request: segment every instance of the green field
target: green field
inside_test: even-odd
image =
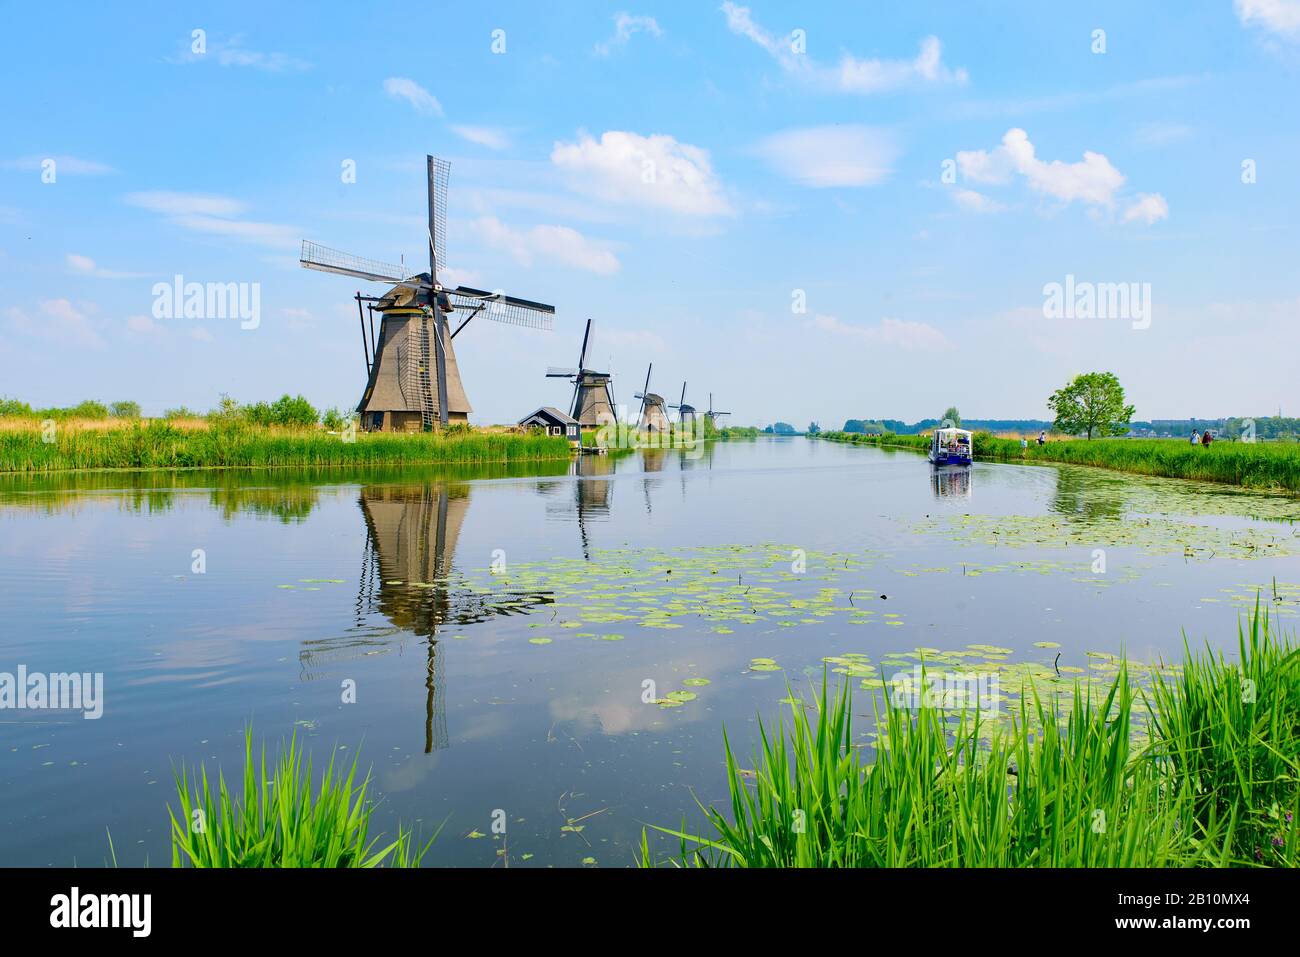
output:
[[[164,419],[93,428],[61,423],[44,433],[39,422],[9,422],[0,432],[0,473],[44,473],[65,470],[104,469],[150,469],[365,465],[407,465],[517,462],[567,458],[571,453],[564,437],[498,432],[462,431],[405,434],[357,432],[350,437],[313,428],[297,429],[253,425],[240,421],[184,426]]]
[[[1250,443],[1218,441],[1208,447],[1194,446],[1185,440],[1159,439],[1071,439],[1049,442],[1041,447],[1031,440],[1028,447],[1022,450],[1019,439],[999,439],[987,433],[974,434],[975,458],[997,461],[1028,461],[1059,462],[1100,467],[1131,473],[1225,483],[1249,488],[1300,492],[1300,443]],[[825,431],[816,438],[851,444],[904,448],[924,452],[930,447],[928,435],[872,435]]]

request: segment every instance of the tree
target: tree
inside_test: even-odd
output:
[[[821,430],[819,424],[814,421],[809,424],[807,431],[807,435],[815,435],[819,434]]]
[[[940,421],[946,423],[951,423],[951,427],[961,427],[961,417],[958,409],[955,405],[946,410]]]
[[[112,418],[140,418],[141,414],[141,409],[138,403],[127,400],[112,402],[109,407],[109,413]]]
[[[1135,410],[1134,406],[1125,404],[1124,391],[1115,374],[1095,372],[1077,376],[1065,387],[1052,394],[1047,403],[1055,416],[1054,429],[1067,434],[1085,434],[1089,440],[1096,434],[1103,436],[1121,435],[1127,432]]]

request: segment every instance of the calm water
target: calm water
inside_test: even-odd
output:
[[[168,863],[167,812],[173,766],[199,763],[239,770],[244,725],[273,740],[296,731],[320,762],[335,748],[374,767],[383,831],[398,819],[430,829],[449,819],[430,859],[440,865],[515,866],[629,865],[644,821],[676,826],[696,805],[724,799],[720,728],[747,755],[761,716],[776,718],[789,683],[802,692],[822,673],[822,657],[990,644],[1010,649],[1013,659],[1087,669],[1098,650],[1149,660],[1179,653],[1183,635],[1229,649],[1244,605],[1259,587],[1279,615],[1294,612],[1300,573],[1297,500],[1081,469],[978,464],[967,471],[935,474],[921,456],[790,439],[715,444],[699,459],[670,451],[556,464],[541,478],[487,470],[90,475],[0,486],[0,672],[103,672],[105,709],[99,721],[66,712],[0,710],[0,864],[103,865],[110,828],[121,863]],[[695,694],[677,707],[643,702],[650,681],[653,696]],[[509,823],[505,842],[491,836],[498,808]],[[774,659],[780,671],[753,670],[753,658]]]

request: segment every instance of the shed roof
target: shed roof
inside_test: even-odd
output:
[[[520,420],[518,424],[523,425],[538,417],[549,419],[557,424],[579,426],[578,421],[568,414],[553,407],[542,407]]]

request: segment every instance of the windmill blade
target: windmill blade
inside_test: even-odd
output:
[[[653,363],[648,366],[645,384],[642,391],[634,397],[640,398],[642,402],[640,410],[638,414],[638,424],[643,416],[649,391],[648,390]]]
[[[502,323],[551,331],[555,309],[550,305],[517,298],[462,286],[446,294],[455,308],[473,310],[482,307],[482,315],[490,320]]]
[[[678,407],[685,405],[686,381],[684,381]]]
[[[304,239],[301,246],[300,263],[303,267],[374,281],[404,284],[419,288],[424,286],[419,282],[408,282],[402,267],[332,249]]]
[[[548,367],[545,377],[554,377],[569,378],[579,376],[579,370],[571,368],[555,367]]]
[[[438,157],[426,156],[429,181],[429,193],[431,234],[429,239],[438,269],[446,269],[445,235],[446,231],[447,199],[450,168],[450,162]]]
[[[585,357],[587,349],[592,320],[589,318],[586,324],[580,355],[580,359],[578,369],[585,369]]]

